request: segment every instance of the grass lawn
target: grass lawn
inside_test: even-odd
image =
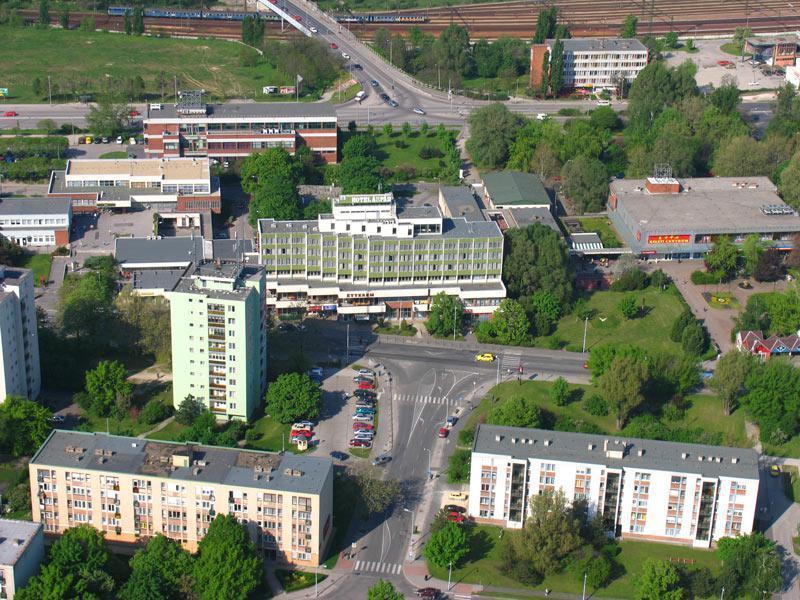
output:
[[[743,48],[738,44],[732,41],[731,42],[727,42],[721,45],[720,50],[727,54],[739,57],[742,56]],[[748,57],[751,55],[749,53],[744,55]]]
[[[786,496],[796,502],[800,502],[800,472],[797,467],[790,465],[783,465],[781,468],[782,472],[781,476]]]
[[[519,92],[524,96],[525,91],[529,86],[529,78],[526,74],[516,78],[502,78],[498,77],[492,78],[477,77],[471,78],[464,78],[462,81],[462,88],[481,92],[499,92],[511,95],[515,95]],[[443,86],[446,90],[446,82],[443,82]]]
[[[146,423],[134,417],[130,413],[122,419],[99,417],[87,414],[81,416],[81,428],[91,431],[106,431],[107,426],[111,434],[135,436],[150,430],[157,426],[157,424]],[[155,399],[166,405],[172,405],[172,390],[171,385],[165,385],[142,384],[135,387],[133,393],[135,406],[143,407],[149,401]]]
[[[328,576],[323,574],[316,574],[313,572],[293,571],[277,569],[276,576],[285,592],[293,592],[307,588],[315,585],[315,576],[317,582],[321,582]]]
[[[425,159],[420,157],[420,152],[423,148],[427,147],[438,153],[441,149],[441,144],[436,135],[434,128],[430,128],[426,135],[422,135],[420,131],[414,128],[407,137],[398,126],[394,126],[392,133],[388,135],[380,128],[376,128],[375,136],[378,147],[377,157],[385,167],[389,168],[396,172],[416,173],[408,179],[436,179],[442,166],[443,159],[438,156]]]
[[[33,270],[34,285],[39,286],[42,276],[45,282],[49,281],[49,277],[52,263],[52,256],[49,254],[30,254],[24,261],[21,266]]]
[[[127,152],[123,151],[112,151],[100,155],[99,158],[102,159],[127,159]]]
[[[383,327],[377,326],[375,327],[374,332],[378,334],[382,334],[397,335],[411,337],[415,336],[417,331],[416,327],[412,326],[408,326],[405,328],[396,325],[392,326],[384,325]]]
[[[508,587],[532,590],[540,590],[549,589],[557,593],[580,594],[582,590],[582,578],[568,571],[549,576],[537,586],[526,586],[521,584],[502,573],[500,556],[502,529],[495,526],[477,525],[473,533],[470,556],[462,567],[453,569],[452,576],[454,582],[478,583],[484,586]],[[698,567],[709,567],[713,572],[719,569],[719,562],[713,551],[696,549],[680,546],[645,542],[623,541],[620,545],[621,551],[616,560],[624,567],[624,572],[607,587],[594,593],[596,597],[632,598],[636,596],[635,578],[640,572],[644,561],[648,558],[663,560],[673,559],[691,561]],[[442,568],[429,563],[428,568],[433,576],[447,581],[448,575],[447,567]]]
[[[335,476],[334,483],[333,521],[334,525],[334,530],[330,546],[328,550],[330,554],[324,564],[326,568],[331,569],[336,566],[340,553],[346,549],[344,541],[359,499],[359,487],[353,478],[345,476],[339,473]]]
[[[576,217],[585,233],[598,233],[605,248],[618,248],[624,246],[617,235],[613,225],[610,220],[604,217]]]
[[[14,49],[13,60],[4,61],[3,85],[9,88],[11,102],[24,103],[44,102],[43,96],[34,94],[32,81],[37,77],[47,83],[48,74],[66,97],[55,94],[60,100],[74,100],[70,82],[89,82],[88,88],[99,87],[94,84],[110,77],[125,78],[139,75],[144,79],[146,92],[152,97],[161,96],[161,86],[156,84],[156,76],[162,72],[168,81],[167,90],[171,90],[173,77],[177,76],[180,89],[204,89],[211,98],[253,98],[263,101],[270,99],[261,93],[262,86],[292,84],[294,74],[282,74],[264,62],[252,67],[240,66],[241,45],[220,39],[174,39],[72,30],[1,27],[0,31],[5,47]]]
[[[784,444],[776,445],[768,443],[763,443],[763,451],[766,455],[785,457],[800,457],[800,435],[798,435],[793,437]]]
[[[599,291],[587,296],[587,307],[594,311],[594,316],[589,320],[586,338],[586,349],[590,351],[593,346],[603,344],[632,344],[641,346],[653,351],[669,351],[675,353],[681,353],[680,344],[671,341],[668,336],[672,323],[683,310],[680,294],[675,287],[671,286],[665,291],[650,287],[642,291],[628,292]],[[554,334],[536,339],[535,345],[541,347],[553,347],[555,337],[570,351],[581,351],[584,328],[584,321],[574,314],[570,314],[561,319]],[[645,316],[630,320],[623,318],[617,306],[621,299],[629,294],[634,295],[640,304],[643,298],[646,311]]]
[[[356,94],[363,89],[360,83],[354,83],[341,91],[341,93],[338,92],[334,94],[331,100],[337,103],[343,103],[351,100],[355,98]]]
[[[290,443],[290,438],[291,424],[282,424],[267,416],[265,416],[253,423],[253,430],[261,436],[255,441],[247,443],[246,447],[251,449],[277,452],[286,449],[296,452],[296,447]]]
[[[166,441],[178,441],[179,437],[179,434],[186,430],[187,426],[181,424],[174,420],[165,427],[159,431],[147,436],[147,439]]]
[[[3,459],[0,463],[0,489],[4,490],[7,486],[16,484],[20,478],[23,472],[27,467],[27,461],[23,459],[11,458],[7,456],[3,456]]]

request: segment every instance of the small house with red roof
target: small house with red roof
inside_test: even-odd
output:
[[[800,354],[800,336],[795,334],[787,336],[771,336],[766,339],[761,331],[747,330],[749,331],[738,331],[736,338],[736,346],[739,351],[748,352],[765,360],[774,355],[789,355]]]

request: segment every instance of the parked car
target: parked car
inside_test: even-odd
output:
[[[338,45],[335,43],[331,43],[330,46],[330,48],[334,50],[338,49]]]
[[[377,87],[379,86],[379,82],[378,81],[373,79],[373,80],[370,81],[371,86],[373,87]]]
[[[392,108],[396,108],[400,105],[394,100],[389,99],[388,103]]]
[[[352,420],[371,423],[373,420],[373,415],[356,414],[352,416]]]
[[[451,505],[445,505],[444,508],[448,513],[451,513],[466,514],[467,510],[463,507],[458,505],[449,504]]]
[[[359,383],[363,381],[372,382],[374,381],[374,377],[370,376],[364,375],[359,374],[354,377],[353,380],[355,383]]]
[[[781,472],[780,466],[776,465],[771,465],[770,468],[769,472],[772,477],[776,477],[780,476]]]
[[[446,424],[448,428],[452,428],[457,423],[458,419],[457,417],[453,416],[449,416],[446,420]]]
[[[438,431],[438,437],[441,438],[447,438],[449,434],[449,429],[445,427],[440,427]]]
[[[351,439],[348,445],[353,448],[371,448],[373,442],[365,440]]]
[[[362,65],[358,63],[354,63],[352,66],[353,69],[358,70],[363,70],[363,69]]]
[[[362,440],[366,440],[371,441],[374,437],[374,432],[368,431],[353,432],[353,439]]]
[[[374,390],[375,386],[373,382],[367,381],[362,381],[358,384],[358,388],[364,390]]]
[[[102,143],[105,144],[109,143],[109,138],[107,137],[102,137]]]
[[[296,326],[290,323],[282,323],[277,326],[278,331],[286,332],[295,331],[297,330]]]
[[[12,110],[13,111],[5,111],[3,114],[4,117],[14,117],[18,116],[18,113],[17,112]]]
[[[292,437],[302,437],[309,438],[313,437],[313,433],[309,430],[305,429],[303,430],[291,430],[290,435]]]
[[[349,455],[343,452],[337,451],[332,451],[331,453],[330,451],[330,456],[336,460],[338,460],[343,461],[348,459]]]
[[[496,358],[494,354],[490,353],[480,353],[475,356],[475,360],[479,362],[493,362]]]
[[[362,375],[371,377],[375,377],[375,373],[374,371],[370,369],[363,368],[358,371],[358,375]]]
[[[292,429],[312,429],[314,425],[311,421],[299,421],[295,423],[292,425]]]
[[[65,421],[65,416],[63,415],[54,415],[50,420],[54,423],[64,423]]]
[[[134,109],[134,110],[129,111],[129,117],[136,117],[140,116],[140,112]]]
[[[391,456],[387,454],[382,454],[373,459],[372,464],[374,466],[381,466],[386,464],[392,460]]]
[[[355,422],[352,427],[353,431],[373,431],[375,426],[370,423],[362,422]]]
[[[123,144],[123,140],[122,136],[117,136],[116,141],[117,144]]]
[[[425,600],[436,600],[441,592],[437,588],[427,587],[425,588],[420,588],[415,591],[415,595],[419,596]]]
[[[354,396],[361,398],[371,399],[373,400],[377,398],[377,395],[374,391],[358,389],[354,391]]]
[[[365,407],[358,407],[355,412],[355,414],[360,415],[370,415],[370,416],[374,415],[376,411],[374,409]]]
[[[375,405],[375,403],[374,402],[369,400],[364,399],[356,402],[356,407],[358,408],[360,407],[374,409]]]
[[[454,492],[449,492],[448,497],[449,499],[459,501],[466,501],[469,495],[465,492],[457,491],[452,491]]]
[[[447,518],[450,521],[459,524],[463,523],[466,519],[467,518],[463,515],[458,513],[450,512],[452,513],[448,513]]]
[[[415,107],[413,110],[413,112],[419,115],[425,115],[426,113],[423,109],[419,107]]]

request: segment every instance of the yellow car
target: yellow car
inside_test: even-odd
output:
[[[460,501],[466,501],[468,497],[468,493],[457,491],[453,491],[448,494],[449,500]]]
[[[481,362],[493,362],[496,358],[494,354],[490,353],[482,353],[475,356],[475,360]]]

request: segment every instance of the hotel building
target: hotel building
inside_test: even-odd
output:
[[[530,496],[561,490],[570,502],[585,501],[589,515],[602,514],[609,532],[624,539],[638,539],[707,547],[720,538],[750,533],[753,529],[759,485],[758,456],[755,450],[510,427],[480,425],[476,434],[471,460],[469,514],[478,521],[514,528],[521,528],[528,514]]]
[[[469,315],[486,316],[492,314],[507,293],[502,282],[503,236],[495,222],[444,217],[439,207],[428,205],[399,205],[391,193],[362,195],[344,195],[332,200],[332,214],[320,214],[317,220],[293,221],[258,220],[258,251],[266,272],[269,308],[279,314],[303,309],[312,312],[335,312],[348,318],[366,319],[372,316],[407,318],[426,316],[431,297],[442,291],[461,298]]]
[[[101,531],[109,541],[142,544],[159,533],[179,542],[193,553],[217,514],[230,514],[244,524],[257,548],[266,558],[300,566],[315,567],[323,561],[332,533],[333,466],[329,459],[208,446],[162,442],[97,433],[54,430],[29,463],[33,521],[43,523],[45,535],[60,535],[68,528],[87,523]]]
[[[263,268],[214,261],[199,264],[180,280],[174,290],[166,294],[170,302],[174,405],[176,410],[188,395],[204,403],[219,420],[250,420],[266,389],[267,357],[266,334],[265,279]]]
[[[245,157],[254,152],[274,147],[282,147],[292,154],[302,145],[306,146],[319,158],[329,163],[337,163],[338,132],[336,115],[332,106],[326,103],[239,103],[205,104],[200,93],[183,92],[177,104],[151,104],[143,121],[147,155],[154,157],[205,156],[221,159]]]

